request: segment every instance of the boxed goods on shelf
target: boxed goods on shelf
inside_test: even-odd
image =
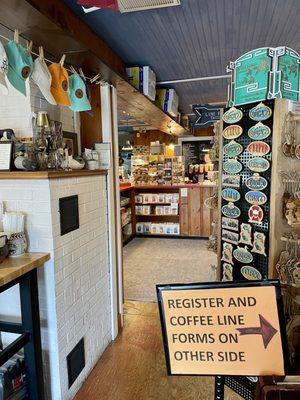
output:
[[[144,223],[137,223],[136,226],[136,232],[142,234],[140,233],[144,233]]]
[[[173,89],[157,89],[156,94],[156,102],[158,106],[159,107],[165,112],[169,114],[174,117],[176,117],[178,112],[178,108],[179,100],[178,96],[175,90]]]
[[[129,82],[137,89],[151,100],[154,101],[156,96],[156,75],[152,69],[148,66],[144,66],[142,67],[134,67],[126,68],[126,72],[128,77]]]
[[[135,203],[143,203],[143,195],[136,195],[135,198]]]
[[[137,223],[136,226],[136,232],[140,234],[161,235],[178,235],[180,234],[180,230],[179,223],[154,223],[146,222],[144,223]]]
[[[165,201],[165,195],[163,193],[159,193],[161,194],[158,194],[158,203],[164,203]]]
[[[136,205],[135,207],[135,211],[136,215],[142,215],[143,213],[143,206],[141,205]]]
[[[150,205],[144,205],[142,209],[142,214],[145,215],[150,215],[151,213],[151,209]]]
[[[143,225],[144,233],[146,234],[150,234],[151,230],[151,223],[149,222],[145,222]]]
[[[164,215],[164,207],[162,206],[156,206],[155,209],[155,214],[158,215]]]

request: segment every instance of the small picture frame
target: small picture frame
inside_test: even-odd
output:
[[[11,141],[0,141],[0,171],[10,171],[11,169],[12,162],[13,148],[13,142]]]
[[[63,146],[64,148],[68,148],[69,154],[70,155],[74,156],[72,157],[78,156],[78,139],[77,134],[78,133],[74,132],[63,131]]]

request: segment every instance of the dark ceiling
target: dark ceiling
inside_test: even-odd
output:
[[[218,75],[225,75],[227,63],[252,49],[267,46],[272,47],[285,45],[300,52],[300,0],[181,0],[180,6],[124,14],[107,10],[99,10],[89,14],[85,14],[75,0],[64,0],[92,29],[98,35],[129,65],[150,65],[156,73],[158,81]],[[190,104],[225,101],[227,96],[227,81],[223,79],[206,81],[199,83],[183,83],[169,86],[176,89],[180,98],[180,110],[187,113],[191,112]]]

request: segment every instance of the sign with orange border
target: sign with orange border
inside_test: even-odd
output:
[[[278,281],[210,283],[181,285],[157,285],[157,292],[168,373],[173,375],[279,376],[284,376],[288,357],[284,318],[280,285]]]

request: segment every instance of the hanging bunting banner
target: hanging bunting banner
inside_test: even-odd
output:
[[[194,128],[204,128],[210,126],[214,123],[220,119],[220,107],[212,106],[208,104],[203,104],[205,105],[196,104],[198,105],[193,105],[193,111],[195,115],[193,124]]]
[[[77,0],[77,4],[82,6],[97,7],[103,9],[108,9],[116,11],[119,11],[119,7],[118,2],[117,0]]]
[[[292,49],[282,46],[283,47],[272,48],[266,47],[253,50],[243,55],[233,62],[231,61],[226,71],[231,73],[231,81],[228,92],[228,105],[230,106],[246,104],[259,101],[277,98],[284,98],[296,101],[300,101],[300,55]]]

